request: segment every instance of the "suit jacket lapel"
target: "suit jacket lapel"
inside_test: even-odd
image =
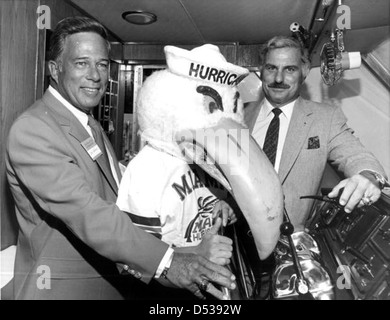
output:
[[[312,114],[312,110],[308,104],[301,98],[298,98],[294,107],[284,146],[283,148],[281,160],[278,173],[281,181],[283,183],[302,149],[307,138],[309,130],[311,126],[313,120],[311,116]]]
[[[68,127],[68,133],[76,139],[80,143],[91,137],[82,125],[74,115],[59,101],[48,91],[46,91],[42,99],[45,103],[47,107],[55,113],[55,117],[58,123],[63,127]],[[96,161],[103,174],[108,182],[117,196],[118,187],[113,177],[109,167],[108,168],[104,165],[102,161],[102,157],[98,157]],[[110,147],[109,141],[105,140],[105,143]],[[87,156],[89,157],[89,154],[85,151]],[[114,157],[116,155],[112,153]],[[114,160],[115,162],[116,156]]]
[[[257,101],[253,101],[245,104],[244,115],[244,121],[247,126],[248,126],[250,134],[252,134],[255,124],[261,108],[262,107],[263,99],[261,99]]]

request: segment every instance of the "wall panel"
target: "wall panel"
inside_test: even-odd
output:
[[[0,1],[1,29],[1,46],[0,50],[1,64],[1,130],[0,153],[2,160],[0,165],[1,181],[0,179],[1,190],[0,198],[1,222],[1,247],[3,248],[15,241],[15,235],[12,231],[14,226],[13,201],[7,186],[5,171],[5,145],[10,127],[17,116],[21,114],[28,106],[34,102],[36,86],[36,62],[37,42],[36,11],[39,0],[17,0],[15,1]]]
[[[141,64],[145,62],[154,61],[149,63],[154,63],[160,61],[165,64],[164,45],[154,44],[131,43],[127,43],[123,45],[123,59],[132,63],[137,64],[137,63]],[[237,59],[236,49],[236,45],[232,44],[228,44],[224,45],[218,45],[222,54],[224,55],[228,62],[234,63]],[[193,48],[197,46],[194,45],[176,45],[179,47],[187,50],[191,50]]]
[[[66,2],[58,0],[0,0],[0,39],[1,43],[0,52],[0,85],[1,89],[0,106],[1,117],[0,134],[0,203],[1,225],[1,249],[5,248],[16,241],[15,228],[16,222],[14,216],[13,200],[7,185],[4,159],[6,142],[9,130],[14,120],[38,98],[42,96],[43,88],[45,39],[45,31],[37,28],[37,21],[38,15],[37,10],[39,5],[48,5],[51,13],[51,27],[53,28],[58,21],[66,16],[79,15],[80,13]]]

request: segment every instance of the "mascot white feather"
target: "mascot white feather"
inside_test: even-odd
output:
[[[260,259],[264,259],[272,253],[279,238],[279,229],[283,215],[283,196],[281,186],[277,175],[268,159],[249,134],[243,123],[243,106],[236,85],[249,73],[247,69],[228,63],[215,45],[207,44],[189,51],[173,46],[165,46],[165,52],[168,68],[162,71],[157,71],[147,78],[140,91],[137,110],[141,137],[148,143],[129,164],[123,177],[119,191],[118,206],[123,210],[131,213],[135,223],[175,246],[193,245],[199,243],[201,237],[211,226],[209,213],[217,198],[224,198],[229,191],[242,211],[251,229]],[[191,162],[196,162],[198,169],[193,169]],[[195,216],[188,216],[190,211],[196,211]]]

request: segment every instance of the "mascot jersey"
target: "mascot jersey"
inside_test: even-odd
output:
[[[193,246],[199,244],[203,235],[212,225],[212,213],[215,203],[220,199],[226,199],[227,191],[223,186],[198,167],[187,164],[184,160],[158,150],[147,144],[128,165],[122,179],[118,197],[117,204],[122,211],[128,212],[133,222],[144,230],[153,234],[175,247]]]

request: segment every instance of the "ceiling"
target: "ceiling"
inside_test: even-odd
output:
[[[316,1],[308,0],[287,1],[283,0],[260,1],[256,0],[111,0],[107,1],[103,0],[92,1],[88,0],[72,0],[72,2],[104,24],[109,29],[123,42],[140,42],[186,44],[191,44],[215,42],[222,43],[242,43],[247,44],[260,43],[276,33],[284,33],[289,30],[289,26],[292,22],[297,21],[304,25],[308,25],[315,8]],[[143,26],[132,25],[121,18],[123,11],[142,10],[151,12],[157,15],[158,19],[155,24]]]
[[[317,49],[321,42],[329,39],[330,30],[336,26],[336,21],[344,12],[337,13],[337,6],[341,0],[93,0],[68,0],[72,5],[101,22],[109,30],[114,41],[125,43],[136,43],[190,45],[209,43],[221,44],[225,43],[246,44],[260,44],[277,34],[290,35],[290,23],[297,22],[316,36]],[[371,51],[389,37],[390,7],[390,0],[343,0],[341,4],[349,7],[351,12],[351,30],[346,30],[344,38],[347,51],[358,51],[366,53]],[[157,15],[157,23],[143,26],[131,24],[122,19],[122,12],[142,10],[151,12]]]

